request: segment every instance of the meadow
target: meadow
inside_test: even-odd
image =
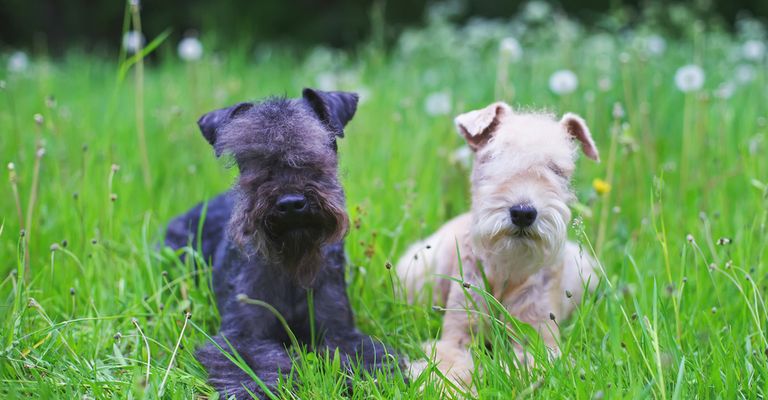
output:
[[[303,86],[357,91],[363,100],[338,147],[352,226],[347,239],[349,293],[360,328],[413,358],[421,357],[420,343],[438,336],[443,310],[430,304],[409,304],[395,293],[397,278],[391,267],[410,242],[425,237],[449,218],[468,209],[468,161],[452,122],[453,116],[500,99],[518,107],[578,112],[589,124],[602,157],[601,164],[580,158],[573,185],[578,197],[570,236],[600,260],[602,281],[571,319],[561,322],[563,358],[549,362],[543,356],[531,372],[513,367],[512,340],[535,341],[526,327],[503,330],[498,314],[482,342],[472,348],[480,368],[476,393],[457,394],[482,398],[763,398],[768,388],[768,308],[765,301],[768,280],[768,69],[765,26],[753,20],[742,20],[734,33],[697,20],[683,9],[670,8],[676,35],[664,34],[651,15],[625,31],[620,14],[606,16],[601,24],[585,27],[554,10],[531,10],[506,21],[474,20],[462,27],[448,22],[450,10],[434,8],[425,27],[405,32],[390,49],[378,35],[351,52],[323,48],[301,51],[271,46],[227,46],[203,35],[201,59],[182,61],[168,38],[144,60],[93,55],[74,49],[56,60],[39,53],[23,61],[8,53],[0,58],[0,159],[4,168],[0,195],[0,398],[216,398],[193,354],[219,326],[207,269],[197,271],[161,245],[166,221],[197,203],[229,188],[237,172],[226,158],[218,161],[194,124],[202,113],[241,101],[273,95],[299,96]],[[295,368],[275,398],[440,398],[438,377],[406,381],[400,373],[390,376],[343,370],[333,355],[301,352]]]

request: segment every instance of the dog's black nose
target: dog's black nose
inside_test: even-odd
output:
[[[276,207],[279,212],[283,214],[302,214],[308,211],[308,204],[307,200],[305,196],[300,194],[287,194],[278,198],[276,203]]]
[[[526,228],[533,224],[537,216],[537,210],[533,206],[526,204],[521,204],[513,206],[509,209],[512,221],[515,225],[521,228]]]

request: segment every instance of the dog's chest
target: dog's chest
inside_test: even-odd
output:
[[[536,320],[542,316],[557,311],[552,308],[551,296],[553,287],[557,285],[558,272],[552,268],[544,268],[532,275],[521,284],[515,285],[501,285],[494,288],[494,295],[510,314],[524,322],[528,322]]]

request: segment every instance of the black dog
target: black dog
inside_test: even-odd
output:
[[[343,239],[348,227],[344,193],[337,176],[337,138],[343,137],[343,129],[356,112],[357,94],[304,89],[301,99],[272,98],[259,103],[242,103],[206,114],[197,122],[203,134],[218,155],[230,153],[239,167],[240,176],[233,190],[208,202],[201,238],[197,236],[202,210],[202,204],[173,220],[167,228],[166,244],[175,249],[200,244],[204,259],[212,261],[214,290],[222,320],[217,342],[223,349],[230,351],[224,336],[267,387],[274,388],[280,375],[291,372],[291,337],[275,314],[267,308],[243,301],[243,295],[270,304],[284,318],[298,342],[314,350],[339,351],[345,365],[358,362],[369,370],[390,364],[386,347],[356,329],[346,291]],[[208,370],[210,383],[223,395],[250,398],[249,391],[264,398],[263,389],[212,343],[197,352],[197,357]],[[312,344],[312,326],[317,338]],[[315,309],[309,310],[309,296]]]

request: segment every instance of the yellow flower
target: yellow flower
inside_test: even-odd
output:
[[[611,184],[601,179],[597,178],[593,180],[593,187],[598,194],[600,195],[604,195],[610,192],[611,190]]]

